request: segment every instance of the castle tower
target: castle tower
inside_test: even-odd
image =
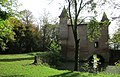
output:
[[[95,49],[97,49],[97,53],[103,57],[105,61],[105,62],[109,62],[109,55],[110,57],[109,52],[108,39],[109,39],[108,30],[108,28],[110,24],[109,20],[105,12],[104,11],[101,21],[101,23],[104,23],[102,24],[101,25],[102,30],[101,31],[101,35],[97,43],[98,44],[98,48]],[[95,40],[95,42],[96,42],[96,41]]]
[[[66,7],[64,7],[61,14],[60,13],[59,19],[60,17],[59,30],[59,35],[61,42],[61,46],[62,50],[61,55],[62,53],[63,58],[66,58],[67,52],[67,46],[68,32],[68,23],[67,25],[68,18],[68,14],[66,9],[64,8]]]
[[[109,37],[109,33],[108,35],[109,31],[108,33],[109,29],[108,28],[110,24],[109,20],[105,12],[104,12],[102,17],[101,22],[105,24],[104,26],[103,24],[104,29],[103,27],[102,31],[101,35],[102,34],[101,38],[104,39],[104,40],[106,43],[107,44]],[[108,48],[108,45],[106,45],[106,48]]]
[[[101,30],[101,34],[99,39],[94,39],[94,41],[92,42],[90,42],[89,41],[89,39],[84,40],[84,39],[81,39],[82,42],[80,42],[81,44],[80,49],[81,47],[80,58],[81,60],[88,59],[86,60],[91,59],[90,55],[91,56],[95,54],[97,54],[99,57],[102,63],[103,62],[109,62],[109,55],[110,57],[109,53],[109,49],[108,42],[109,37],[108,32],[108,28],[110,23],[108,18],[107,17],[106,13],[104,11],[100,24]],[[83,31],[82,30],[79,31],[82,31],[81,33],[81,37],[83,38],[85,35],[85,33],[83,37],[82,33],[83,34]],[[84,52],[82,51],[88,49],[86,50],[89,50],[85,52],[85,51]],[[82,26],[81,26],[81,29],[85,28]],[[87,41],[88,42],[86,45],[85,41]],[[88,47],[84,47],[84,46],[87,46],[88,44]],[[83,46],[84,48],[83,50]]]
[[[61,39],[67,39],[67,31],[68,25],[67,27],[68,23],[67,25],[68,17],[67,10],[64,8],[66,7],[64,7],[60,16],[59,15],[60,21],[59,25],[60,23],[60,35]]]

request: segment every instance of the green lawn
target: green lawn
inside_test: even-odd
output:
[[[31,54],[15,54],[13,55],[0,55],[0,77],[120,77],[120,75],[116,74],[101,74],[103,73],[97,74],[88,73],[74,72],[66,70],[59,70],[47,67],[48,66],[39,65],[35,65],[31,64],[33,63],[33,57],[35,57]]]

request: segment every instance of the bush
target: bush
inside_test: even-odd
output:
[[[62,64],[61,63],[60,61],[61,61],[60,49],[61,51],[60,45],[54,42],[52,42],[50,48],[48,49],[50,50],[41,54],[38,53],[36,56],[37,60],[36,58],[36,63],[34,60],[34,63],[40,64],[38,63],[46,64],[46,63],[52,67],[56,67]]]
[[[61,57],[60,52],[61,49],[59,44],[55,42],[52,42],[50,48],[50,50],[48,56],[50,60],[50,63],[53,65],[59,65]]]
[[[120,66],[120,61],[119,59],[116,63],[115,61],[115,65],[117,66]]]

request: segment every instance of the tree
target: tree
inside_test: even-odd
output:
[[[48,17],[49,19],[49,13],[46,12],[46,10],[44,10],[44,14],[39,18],[40,32],[43,34],[41,36],[43,41],[42,42],[42,51],[43,51],[47,50],[49,38],[49,35],[47,34],[49,31],[49,24],[50,26],[48,19],[49,21]]]
[[[22,23],[21,21],[14,17],[12,17],[10,21],[11,24],[13,24],[13,30],[11,30],[15,33],[14,38],[15,40],[14,41],[10,41],[7,43],[8,49],[6,53],[14,53],[19,51],[23,51],[20,49],[22,49],[21,45],[20,41],[21,43],[21,37],[24,36],[24,32],[25,28]]]
[[[15,34],[15,40],[14,42],[10,42],[8,43],[9,47],[8,51],[10,51],[10,53],[23,53],[27,52],[36,51],[40,50],[39,43],[40,45],[41,38],[39,37],[40,35],[39,31],[36,26],[37,25],[33,24],[33,17],[32,12],[29,11],[29,10],[25,10],[21,12],[21,17],[17,19],[16,17],[15,19],[15,17],[11,19],[11,23],[12,23],[14,27],[13,26],[13,31]]]
[[[6,48],[6,43],[11,40],[14,40],[14,32],[12,31],[13,27],[11,23],[10,25],[9,19],[10,21],[10,18],[5,20],[1,19],[0,20],[0,45],[2,50],[5,50]]]
[[[10,21],[12,17],[10,13],[13,11],[9,12],[8,10],[12,9],[11,6],[12,4],[11,1],[5,0],[1,0],[0,3],[0,7],[1,5],[0,10],[0,45],[2,50],[5,50],[6,48],[6,43],[11,40],[14,40],[14,32],[12,31],[13,27],[13,24],[10,23]],[[3,8],[7,10],[3,11]],[[11,4],[11,5],[9,4],[10,2]],[[8,5],[8,6],[7,7],[7,5]]]
[[[41,42],[41,37],[39,36],[41,36],[39,32],[37,27],[33,25],[29,26],[27,26],[20,20],[16,18],[12,18],[10,21],[13,25],[13,31],[15,34],[14,39],[15,37],[15,41],[11,41],[7,43],[8,47],[9,47],[6,53],[22,53],[36,51],[40,51],[41,47],[39,45]]]
[[[108,41],[112,43],[112,45],[115,45],[113,46],[111,47],[113,48],[114,47],[115,50],[119,50],[120,46],[120,27],[113,35],[113,37]]]
[[[42,37],[43,43],[42,41],[43,47],[42,45],[43,51],[49,50],[50,46],[52,42],[58,43],[58,34],[57,30],[58,24],[47,24],[43,26],[40,31],[41,31],[42,35]]]
[[[56,42],[58,41],[58,35],[57,37],[58,34],[57,29],[58,25],[55,21],[54,23],[54,20],[50,19],[50,13],[45,10],[44,11],[44,12],[42,16],[41,15],[39,19],[40,31],[42,35],[41,34],[42,42],[42,50],[44,51],[49,50],[50,46],[53,41]],[[51,20],[53,21],[50,21]]]
[[[33,24],[34,20],[34,18],[31,11],[27,10],[24,10],[20,12],[21,17],[20,17],[23,23],[27,25],[27,26],[31,24]]]
[[[33,50],[34,40],[33,42],[34,37],[33,39],[34,33],[33,35],[32,29],[36,29],[34,28],[36,26],[32,23],[34,23],[34,18],[31,11],[27,10],[24,10],[20,12],[21,16],[21,19],[25,28],[24,32],[24,36],[25,35],[23,40],[24,44],[24,48],[25,47],[27,51],[32,51]],[[36,30],[36,31],[37,31],[38,30]],[[21,39],[21,41],[22,41],[22,40]],[[31,41],[31,42],[30,43],[30,41]]]
[[[1,0],[0,2],[0,6],[1,6],[0,10],[4,10],[12,16],[19,16],[18,8],[22,5],[18,3],[18,0]]]

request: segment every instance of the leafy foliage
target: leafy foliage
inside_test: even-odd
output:
[[[39,43],[41,42],[37,41],[41,39],[38,37],[39,33],[38,34],[38,29],[32,25],[26,25],[21,22],[23,21],[21,21],[16,18],[12,18],[11,20],[11,24],[12,22],[14,24],[13,31],[15,34],[15,41],[11,42],[8,43],[9,50],[8,48],[9,53],[22,53],[26,52],[37,51],[39,47]]]
[[[101,33],[101,26],[100,26],[98,21],[94,18],[88,23],[87,27],[88,29],[88,33],[87,34],[90,41],[92,41],[96,38],[99,38],[101,34],[100,31]]]
[[[8,13],[9,13],[13,16],[17,16],[18,15],[18,11],[17,11],[19,6],[22,5],[18,3],[18,0],[0,0],[0,6],[2,7],[0,7],[3,11],[3,9]]]
[[[53,41],[50,46],[49,51],[45,52],[46,53],[40,54],[39,53],[35,56],[34,63],[35,64],[40,64],[41,63],[46,65],[46,64],[51,66],[52,67],[57,67],[61,65],[61,55],[60,54],[61,48],[59,44]]]
[[[119,38],[120,32],[120,26],[109,40],[109,45],[111,49],[113,49],[118,50],[120,41],[120,36]],[[113,3],[115,7],[116,9],[118,6],[118,5],[114,3]],[[118,27],[120,23],[119,24],[119,19],[117,22]],[[119,17],[117,17],[113,18],[115,17],[112,18],[115,19]],[[115,5],[116,5],[117,6],[115,6]]]
[[[14,40],[14,32],[12,31],[13,27],[11,23],[9,22],[11,18],[7,19],[5,21],[1,19],[0,22],[0,44],[2,49],[5,50],[6,48],[6,43],[11,40]]]
[[[118,30],[113,36],[113,42],[119,44],[120,44],[120,29],[118,29]]]
[[[61,49],[60,45],[57,43],[56,42],[52,42],[50,47],[50,51],[48,52],[50,52],[49,57],[51,61],[51,65],[56,65],[56,66],[60,65],[61,57],[60,53]]]
[[[115,61],[115,65],[117,66],[120,66],[120,61],[119,59],[116,63]]]
[[[91,42],[96,39],[99,39],[101,35],[101,31],[105,28],[104,27],[109,25],[110,24],[109,20],[104,20],[100,22],[97,21],[95,17],[92,17],[92,18],[88,24],[87,25],[87,31],[88,29],[87,34],[88,38],[90,41]]]
[[[0,0],[0,42],[1,50],[5,50],[7,48],[6,45],[9,41],[13,41],[14,39],[13,25],[14,24],[10,22],[12,18],[13,10],[12,12],[12,7],[14,4],[14,2],[15,4],[17,0],[16,1],[10,0]],[[5,11],[3,11],[4,8]]]
[[[50,46],[52,42],[56,42],[57,44],[58,40],[58,33],[57,29],[58,25],[56,24],[45,24],[41,29],[40,31],[42,35],[41,34],[42,41],[43,39],[42,43],[43,47],[42,45],[43,51],[49,50]]]
[[[114,49],[117,49],[118,50],[120,46],[120,27],[113,35],[113,36],[109,41],[110,43],[111,41],[114,46]]]

